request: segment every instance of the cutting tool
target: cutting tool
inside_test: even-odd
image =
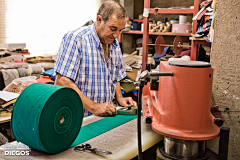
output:
[[[120,115],[136,115],[137,113],[137,107],[133,105],[130,105],[126,107],[123,107],[117,110],[117,114]]]
[[[133,105],[128,105],[127,107],[117,106],[116,109],[118,115],[136,115],[137,113],[137,107]],[[111,116],[115,116],[116,114],[114,111]]]
[[[94,153],[107,154],[112,154],[112,152],[105,150],[94,148],[92,148],[90,144],[81,144],[83,145],[77,146],[73,149],[76,151],[84,151],[88,150]]]

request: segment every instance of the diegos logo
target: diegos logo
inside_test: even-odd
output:
[[[4,146],[4,155],[7,156],[27,156],[29,155],[31,150],[30,150],[28,146],[20,142],[18,143],[10,143],[6,142],[6,144]]]

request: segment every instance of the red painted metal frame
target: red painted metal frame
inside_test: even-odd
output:
[[[194,16],[199,12],[200,4],[200,0],[194,0],[194,9],[193,16]],[[193,20],[192,29],[192,33],[195,34],[197,30],[197,20]]]
[[[144,23],[143,38],[143,49],[142,53],[143,51],[142,56],[142,71],[146,70],[145,69],[145,65],[146,65],[148,61],[147,62],[148,54],[148,44],[147,46],[149,39],[149,17],[144,17]],[[150,8],[150,0],[144,0],[144,8]]]
[[[210,43],[209,43],[202,38],[191,38],[193,37],[190,38],[191,42],[191,60],[193,60],[197,61],[198,59],[198,46],[201,45],[210,45]]]

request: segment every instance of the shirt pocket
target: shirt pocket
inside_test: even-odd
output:
[[[112,66],[110,71],[111,77],[113,82],[116,83],[118,78],[120,68],[120,64],[113,64],[113,66]]]

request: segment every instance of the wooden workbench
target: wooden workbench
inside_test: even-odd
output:
[[[97,148],[107,150],[112,152],[113,154],[109,155],[105,155],[96,154],[89,152],[78,152],[74,151],[74,147],[67,150],[61,153],[54,155],[49,154],[44,152],[33,149],[31,149],[30,156],[5,156],[1,151],[0,158],[12,160],[11,159],[25,160],[36,159],[84,159],[124,159],[131,159],[137,156],[138,152],[137,141],[137,119],[133,119],[135,120],[130,121],[111,130],[89,140],[85,142],[90,144],[93,148]],[[146,124],[145,122],[142,122],[142,146],[143,152],[159,142],[163,139],[163,136],[153,131],[150,124]],[[83,126],[95,121],[101,119],[101,117],[94,116],[90,116],[83,119]]]

